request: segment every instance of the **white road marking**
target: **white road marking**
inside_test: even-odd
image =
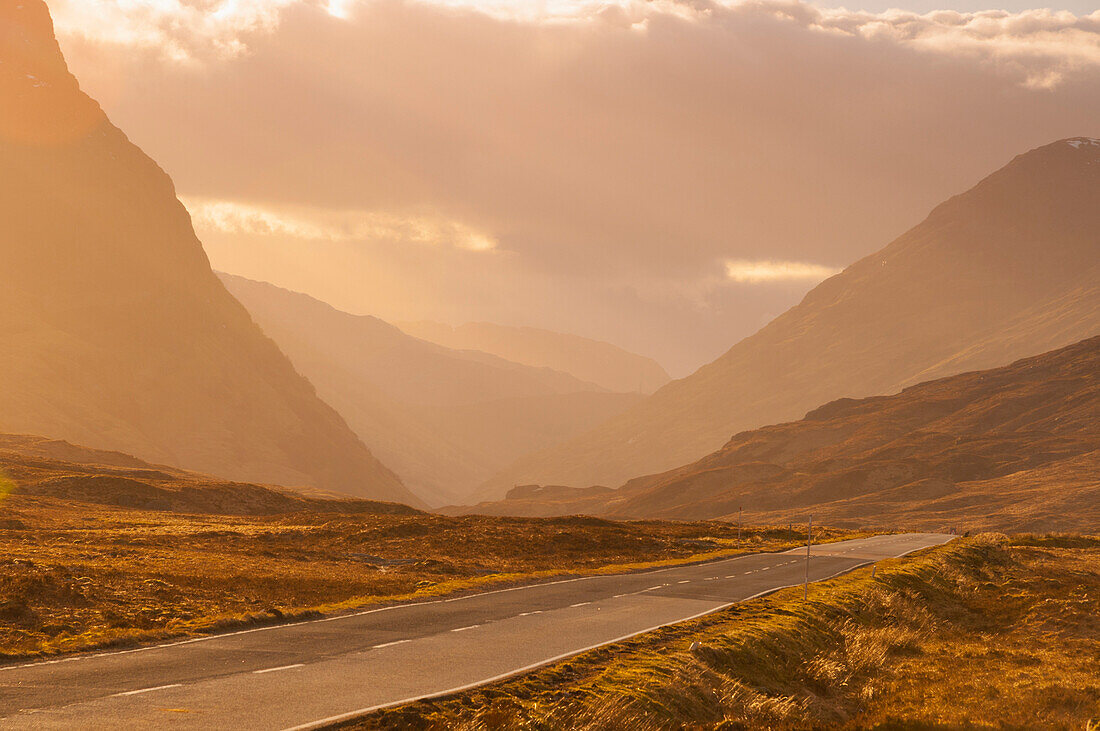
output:
[[[592,603],[593,602],[582,602],[570,605],[570,608],[574,608],[579,607],[586,606]]]
[[[253,671],[253,674],[262,674],[297,668],[304,667],[304,663],[294,664],[276,667],[258,670]]]
[[[413,641],[410,639],[403,639],[394,641],[377,645],[371,649],[381,649],[389,647],[398,645]]]
[[[451,632],[460,632],[480,627],[480,624],[473,625],[454,629],[451,630]]]
[[[690,580],[683,580],[676,583],[681,584],[691,583],[690,582]]]
[[[117,693],[112,695],[113,697],[128,696],[141,694],[149,692],[179,687],[183,684],[177,683],[175,684],[171,684]]]

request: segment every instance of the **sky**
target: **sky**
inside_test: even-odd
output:
[[[889,243],[937,205],[1031,148],[1069,136],[1100,136],[1100,13],[1070,0],[1049,11],[1015,1],[1003,10],[984,10],[969,0],[907,0],[905,10],[870,0],[840,8],[788,0],[659,0],[506,2],[502,0],[51,0],[61,45],[82,85],[125,132],[171,174],[215,268],[309,293],[342,309],[392,320],[487,321],[549,328],[603,339],[655,358],[677,376],[688,374],[793,305],[817,282]]]

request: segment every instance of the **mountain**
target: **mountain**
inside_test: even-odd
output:
[[[60,440],[26,435],[0,434],[0,495],[13,494],[149,510],[228,515],[262,515],[301,512],[413,515],[420,512],[403,504],[345,498],[316,491],[306,495],[301,491],[254,484],[226,482],[220,479],[167,466],[150,464],[123,453],[92,449]]]
[[[41,0],[0,1],[0,278],[0,430],[42,434],[234,479],[288,485],[315,486],[378,499],[416,502],[395,474],[381,464],[256,325],[215,276],[168,176],[108,120],[97,104],[81,92],[58,47],[47,8]]]
[[[482,481],[521,455],[573,435],[638,402],[638,394],[613,393],[554,369],[523,365],[475,350],[455,350],[413,337],[376,317],[347,314],[311,297],[240,277],[222,274],[223,282],[288,356],[295,366],[315,384],[321,396],[340,412],[360,437],[417,492],[432,504],[463,502]]]
[[[436,322],[421,321],[397,323],[398,327],[413,336],[451,348],[477,350],[493,354],[514,362],[536,367],[547,367],[570,374],[583,381],[591,382],[613,392],[650,394],[670,381],[669,375],[656,361],[630,352],[611,344],[578,336],[529,327],[512,327],[482,322],[464,324],[456,327]]]
[[[1019,156],[968,191],[939,205],[925,220],[880,251],[861,260],[816,287],[796,306],[691,376],[666,385],[642,403],[562,445],[522,459],[489,482],[500,490],[514,484],[617,485],[635,475],[672,469],[719,448],[736,431],[799,418],[815,405],[838,398],[893,393],[908,385],[962,371],[993,367],[1082,340],[1100,329],[1100,139],[1076,138],[1053,143]]]
[[[910,387],[895,395],[834,401],[810,412],[803,420],[736,434],[722,449],[689,465],[661,474],[632,480],[619,489],[516,488],[505,502],[479,507],[478,512],[545,515],[584,512],[622,518],[736,519],[739,507],[748,521],[768,523],[803,522],[811,511],[815,520],[832,525],[886,525],[938,529],[951,526],[1018,531],[1093,531],[1100,513],[1100,336],[996,369],[951,376]]]

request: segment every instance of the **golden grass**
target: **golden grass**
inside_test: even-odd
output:
[[[1033,728],[1084,729],[1091,718],[1100,718],[1100,538],[984,535],[880,565],[873,580],[868,569],[811,587],[810,600],[802,601],[801,590],[787,590],[696,621],[666,628],[618,645],[593,651],[518,679],[451,697],[383,711],[344,725],[348,728],[485,729],[848,728],[852,729]]]
[[[247,624],[276,622],[383,602],[403,601],[574,574],[599,573],[705,560],[743,552],[784,550],[805,540],[786,528],[748,529],[739,547],[736,526],[724,523],[618,522],[578,517],[549,519],[304,513],[254,517],[191,515],[118,508],[14,494],[0,503],[0,658],[76,651],[209,632]],[[836,540],[865,534],[825,529],[814,540]]]

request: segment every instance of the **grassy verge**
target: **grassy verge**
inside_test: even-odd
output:
[[[386,602],[408,601],[573,575],[625,571],[712,559],[748,552],[783,550],[804,542],[804,534],[782,528],[749,528],[738,542],[736,526],[722,523],[616,522],[587,518],[523,519],[421,515],[341,515],[304,513],[262,517],[191,515],[112,508],[49,498],[12,495],[0,501],[0,659],[122,646],[251,625],[281,622]],[[814,535],[817,541],[838,540],[867,534],[827,529]]]
[[[621,644],[596,650],[514,680],[447,698],[383,711],[346,724],[342,728],[480,729],[849,728],[908,729],[971,728],[1085,728],[1090,718],[1100,718],[1100,538],[984,535],[879,565],[874,579],[868,569],[813,586],[806,602],[799,590],[787,590],[693,622],[666,628]]]

